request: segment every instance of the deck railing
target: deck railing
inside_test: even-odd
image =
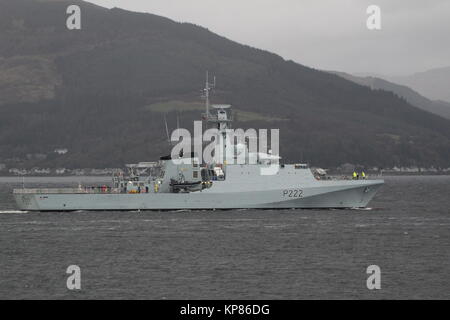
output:
[[[107,193],[112,194],[120,193],[118,189],[114,188],[100,189],[102,188],[26,188],[22,189],[14,189],[13,192],[15,194],[103,194]]]

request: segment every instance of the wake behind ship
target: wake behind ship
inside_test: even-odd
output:
[[[330,178],[324,179],[323,175],[315,173],[305,164],[280,164],[280,157],[267,153],[246,153],[246,162],[241,164],[230,164],[219,160],[203,164],[193,152],[185,155],[180,154],[178,161],[170,156],[161,157],[158,162],[144,162],[128,165],[128,172],[118,171],[113,176],[111,185],[97,188],[78,186],[77,188],[15,189],[13,195],[20,210],[35,211],[117,210],[165,210],[188,209],[234,209],[249,208],[272,209],[301,208],[355,208],[366,207],[384,181],[380,180],[353,180]],[[207,78],[205,87],[206,111],[202,118],[218,129],[216,142],[224,139],[232,121],[229,113],[230,105],[209,105],[209,94],[211,87]],[[236,147],[226,143],[219,147],[223,149],[224,154],[228,152],[227,148],[235,148],[231,151],[237,157]],[[275,168],[274,173],[269,175],[261,173],[268,168]],[[211,114],[210,107],[215,111]]]

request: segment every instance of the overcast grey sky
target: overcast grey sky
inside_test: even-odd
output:
[[[220,0],[90,0],[88,1],[109,8],[118,7],[134,11],[147,12],[167,17],[180,22],[191,22],[205,27],[232,40],[270,51],[305,65],[320,69],[344,71],[353,73],[368,72],[391,75],[413,73],[439,67],[450,66],[450,0]],[[373,3],[381,8],[382,30],[371,31],[366,28],[366,8]]]

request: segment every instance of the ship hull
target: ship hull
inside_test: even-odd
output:
[[[217,209],[240,209],[251,208],[258,209],[321,208],[365,208],[383,183],[383,180],[362,180],[360,181],[325,181],[319,185],[300,187],[287,187],[265,190],[226,192],[214,192],[214,190],[206,190],[202,192],[182,193],[158,193],[124,194],[100,193],[96,194],[78,193],[69,194],[47,193],[15,193],[14,196],[19,209],[27,211],[76,211],[80,210],[93,211],[175,210],[184,209],[212,210]]]

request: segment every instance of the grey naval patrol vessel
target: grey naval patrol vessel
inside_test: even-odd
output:
[[[158,162],[143,162],[136,164],[127,165],[128,172],[119,171],[113,174],[111,186],[66,188],[30,189],[26,188],[16,189],[12,192],[20,210],[33,211],[119,210],[130,211],[143,210],[212,209],[236,209],[249,208],[272,209],[301,208],[359,208],[366,207],[384,181],[364,179],[360,180],[339,179],[325,176],[321,170],[314,171],[305,164],[281,164],[280,157],[273,155],[269,153],[248,154],[247,160],[252,156],[256,161],[247,161],[242,164],[212,163],[201,163],[193,153],[186,155],[179,154],[184,160],[191,159],[181,163],[174,161],[171,156],[161,157]],[[209,105],[209,92],[212,87],[207,78],[205,87],[206,111],[201,118],[218,129],[218,138],[225,137],[225,130],[230,128],[232,119],[229,105]],[[262,174],[262,169],[269,166],[276,166],[276,173],[270,175]]]

